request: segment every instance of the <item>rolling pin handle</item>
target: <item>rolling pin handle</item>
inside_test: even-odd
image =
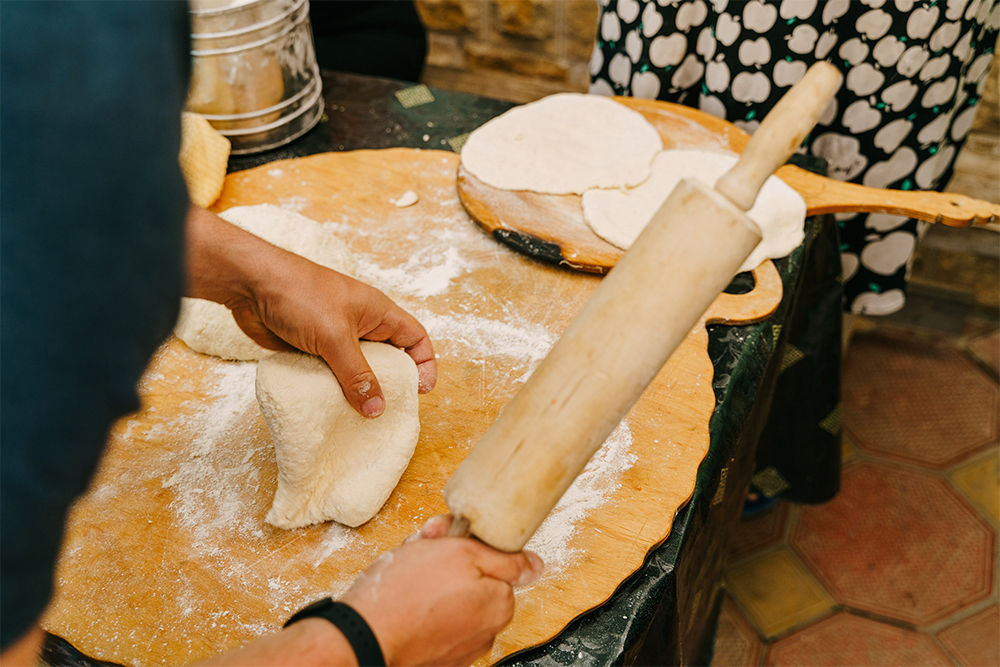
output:
[[[742,153],[740,161],[716,183],[715,189],[737,206],[746,211],[752,207],[759,191],[769,176],[779,167],[783,165],[802,143],[818,121],[822,113],[842,83],[843,76],[836,67],[826,62],[816,62],[806,73],[778,102],[762,121]]]

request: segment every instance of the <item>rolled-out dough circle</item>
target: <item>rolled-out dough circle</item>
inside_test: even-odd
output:
[[[301,214],[271,205],[231,207],[220,214],[222,218],[277,246],[344,274],[353,275],[356,270],[356,262],[351,252],[344,242],[322,228],[320,224]],[[221,304],[201,299],[183,298],[174,334],[195,351],[232,360],[258,360],[274,353],[257,344],[240,329],[228,308]]]
[[[372,519],[385,502],[411,460],[419,435],[418,375],[415,363],[406,353],[390,344],[362,341],[362,351],[379,380],[385,399],[385,412],[375,420],[362,417],[350,406],[336,377],[321,358],[301,353],[280,351],[257,364],[256,396],[275,447],[278,470],[278,486],[266,522],[281,528],[296,528],[331,520],[353,527]]]
[[[649,177],[651,160],[663,147],[659,133],[641,114],[604,97],[572,93],[560,93],[511,110],[486,123],[471,134],[461,150],[461,161],[468,172],[487,185],[504,190],[525,190],[546,194],[580,194],[592,188],[613,188],[637,185]]]
[[[590,190],[582,196],[584,219],[597,235],[619,248],[628,249],[682,178],[692,178],[710,187],[739,160],[737,154],[698,150],[664,150],[654,159],[650,178],[639,186],[625,190]],[[803,242],[807,206],[801,195],[779,178],[771,175],[765,183],[748,215],[762,229],[762,240],[739,270],[751,271],[767,259],[786,256]]]

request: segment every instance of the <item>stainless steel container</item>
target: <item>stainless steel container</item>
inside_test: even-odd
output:
[[[314,50],[308,12],[309,0],[194,0],[191,11],[192,39],[192,76],[186,108],[205,117],[214,127],[231,141],[233,154],[256,153],[288,143],[313,127],[324,112],[320,76]]]

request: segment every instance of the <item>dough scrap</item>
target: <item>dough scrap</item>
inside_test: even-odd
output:
[[[409,207],[414,204],[419,200],[419,196],[412,190],[407,190],[406,192],[393,202],[396,207],[401,208]]]
[[[654,159],[650,178],[637,187],[626,190],[591,190],[582,195],[584,219],[597,235],[619,248],[628,249],[677,184],[683,178],[693,178],[710,187],[739,160],[737,154],[700,150],[664,150]],[[807,207],[801,195],[779,178],[771,176],[765,183],[754,205],[747,214],[763,231],[762,240],[741,267],[740,271],[751,271],[767,259],[786,256],[802,243],[804,236],[804,223]]]
[[[265,205],[233,207],[221,213],[220,217],[282,248],[347,275],[353,275],[356,270],[356,260],[345,243],[322,228],[320,224],[298,213],[275,206]],[[274,353],[257,344],[240,329],[228,308],[221,304],[202,299],[184,298],[181,304],[180,314],[174,330],[175,335],[197,352],[232,360],[259,360]]]
[[[461,151],[461,160],[468,172],[487,185],[504,190],[525,190],[546,194],[580,194],[592,188],[612,188],[638,185],[650,176],[650,162],[663,147],[659,133],[641,114],[602,96],[571,93],[560,93],[513,109],[490,121],[471,133]]]
[[[415,363],[406,353],[390,344],[363,341],[360,348],[379,379],[385,398],[385,412],[375,420],[362,417],[349,405],[337,380],[322,358],[295,352],[279,352],[259,362],[256,380],[257,399],[274,443],[278,468],[278,486],[266,522],[286,530],[331,520],[353,527],[366,522],[378,512],[400,479],[413,454],[419,435],[418,374]]]

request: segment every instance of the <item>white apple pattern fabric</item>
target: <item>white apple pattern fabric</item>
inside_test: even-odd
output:
[[[661,99],[698,108],[752,131],[787,89],[799,80],[811,63],[827,58],[845,73],[845,84],[807,143],[808,152],[828,160],[832,178],[896,189],[941,189],[950,178],[954,159],[968,132],[990,64],[1000,25],[1000,0],[601,0],[600,28],[591,67],[593,93]],[[845,277],[845,310],[872,315],[893,313],[905,304],[906,275],[915,246],[918,222],[904,219],[888,228],[878,216],[862,214],[838,220]]]

